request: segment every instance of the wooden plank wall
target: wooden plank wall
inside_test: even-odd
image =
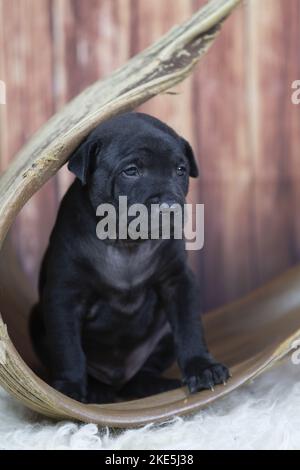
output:
[[[241,296],[296,263],[300,260],[300,170],[299,159],[300,137],[300,107],[291,104],[291,82],[300,78],[299,38],[300,34],[300,0],[249,0],[225,23],[221,36],[190,78],[175,88],[179,95],[161,95],[140,108],[166,121],[192,142],[201,170],[201,178],[192,182],[189,201],[205,203],[205,248],[190,257],[201,286],[204,308],[209,309]],[[187,18],[203,4],[203,0],[73,0],[0,0],[0,78],[7,84],[7,104],[0,107],[0,163],[2,171],[16,152],[37,129],[69,100],[97,78],[106,76],[173,26]],[[25,270],[35,284],[38,266],[54,221],[59,200],[72,179],[65,167],[25,207],[14,226],[13,237],[17,252]]]

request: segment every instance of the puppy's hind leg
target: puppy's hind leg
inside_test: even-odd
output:
[[[49,358],[47,354],[46,336],[45,331],[45,327],[43,322],[41,306],[38,302],[33,307],[30,313],[29,322],[29,331],[30,337],[34,350],[34,351],[44,366],[47,367],[49,366]]]
[[[111,386],[101,382],[94,378],[88,375],[87,394],[87,403],[100,404],[115,403],[116,395],[114,390]]]
[[[121,390],[119,394],[123,398],[141,398],[171,390],[182,386],[181,380],[175,379],[170,379],[160,376],[164,371],[174,363],[175,359],[175,353],[172,335],[167,335],[161,339],[153,353],[149,357],[140,370]]]

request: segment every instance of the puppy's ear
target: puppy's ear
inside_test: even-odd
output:
[[[198,177],[199,174],[198,165],[197,165],[193,150],[189,143],[183,138],[181,138],[182,143],[184,148],[184,152],[188,160],[190,168],[190,176],[195,178]]]
[[[69,171],[75,174],[76,177],[81,181],[82,185],[86,185],[88,176],[95,169],[96,165],[96,155],[100,148],[99,142],[95,141],[90,141],[86,140],[79,146],[71,156],[69,160],[68,167]]]

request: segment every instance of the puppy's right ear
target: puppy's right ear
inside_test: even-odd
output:
[[[188,160],[190,168],[190,176],[194,178],[198,177],[199,176],[199,172],[195,156],[191,146],[188,141],[183,138],[181,138],[182,144],[183,142],[185,156]]]
[[[76,177],[81,181],[82,185],[86,185],[87,181],[88,175],[92,172],[96,165],[96,155],[100,148],[99,142],[95,141],[90,141],[86,140],[79,146],[71,156],[69,160],[68,167],[69,171],[75,174]]]

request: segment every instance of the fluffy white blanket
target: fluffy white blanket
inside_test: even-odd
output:
[[[78,424],[70,422],[53,423],[27,410],[0,389],[0,449],[104,449],[123,450],[146,449],[154,450],[173,449],[300,449],[300,366],[294,366],[289,359],[274,369],[214,404],[192,416],[184,418],[175,418],[170,422],[159,426],[149,425],[141,429],[114,432],[98,427],[94,424]]]

